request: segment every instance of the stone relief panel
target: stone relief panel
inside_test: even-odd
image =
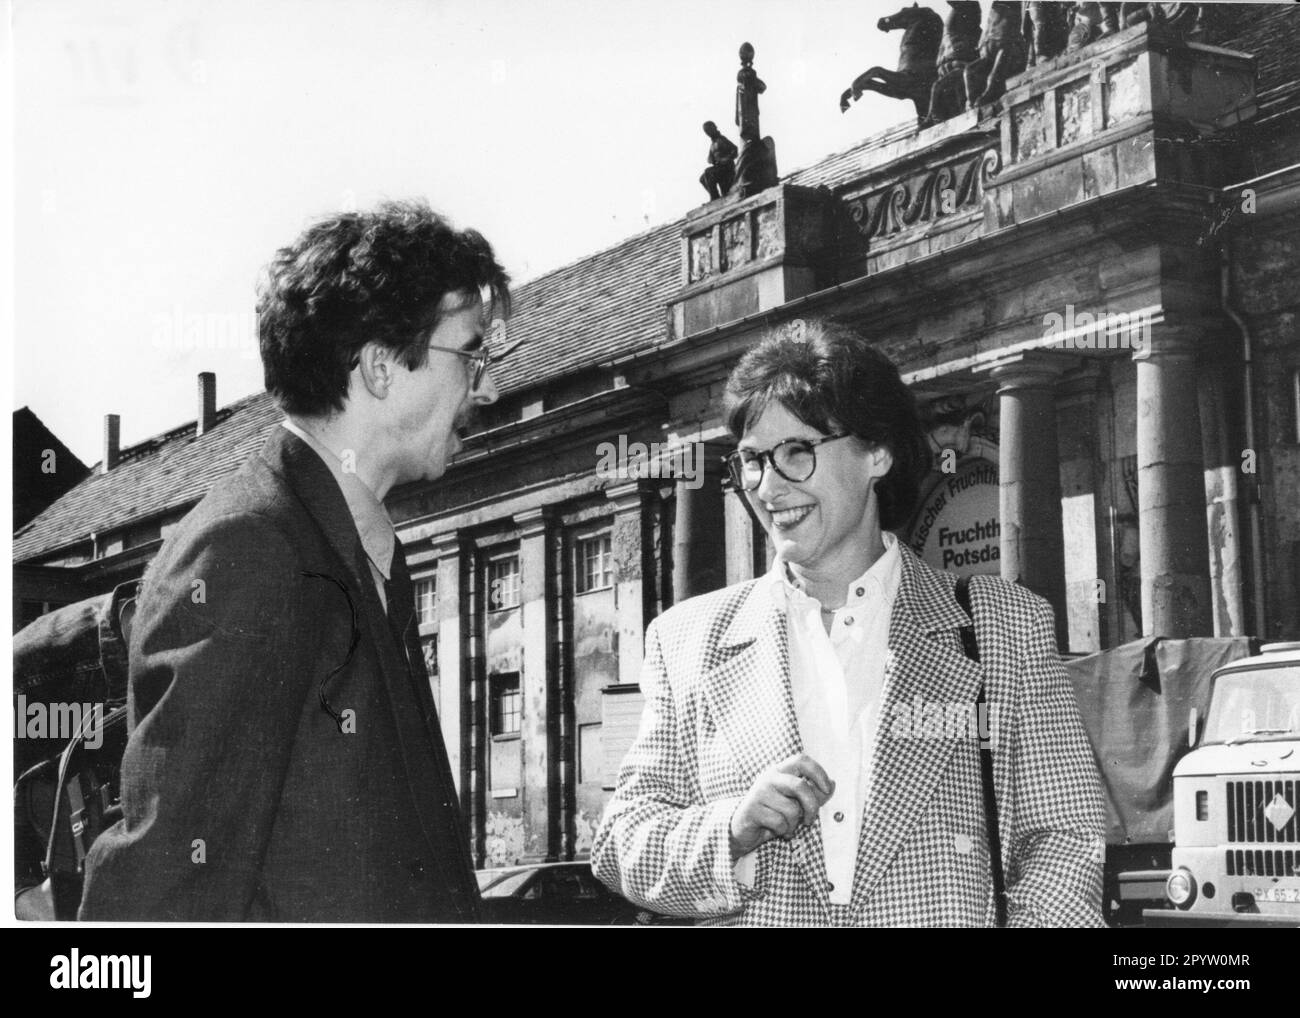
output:
[[[1138,116],[1143,110],[1139,64],[1136,58],[1109,68],[1106,86],[1106,126],[1112,127]]]
[[[1086,78],[1061,86],[1056,92],[1059,139],[1062,146],[1089,136],[1093,133],[1092,126],[1091,99],[1091,80]]]
[[[713,239],[712,230],[689,237],[689,281],[693,283],[709,277],[712,273],[712,265]]]
[[[756,214],[758,240],[756,257],[760,260],[779,254],[782,249],[781,232],[777,206],[773,205],[759,209]]]
[[[722,271],[740,266],[750,261],[751,241],[748,215],[722,223],[722,250],[721,267]]]
[[[1022,162],[1032,158],[1046,151],[1048,143],[1047,134],[1047,122],[1044,115],[1043,96],[1038,96],[1016,106],[1012,109],[1012,149],[1016,162]]]
[[[1001,155],[997,149],[990,149],[964,159],[915,176],[849,202],[849,213],[859,233],[867,240],[901,232],[910,228],[931,223],[943,216],[979,207],[983,199],[984,189],[1001,167]]]

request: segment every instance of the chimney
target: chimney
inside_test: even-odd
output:
[[[116,414],[106,414],[104,424],[104,436],[101,472],[106,474],[118,464],[120,457],[120,416]]]
[[[198,376],[198,394],[199,400],[196,435],[200,436],[212,429],[216,422],[216,377],[214,372],[200,372]]]

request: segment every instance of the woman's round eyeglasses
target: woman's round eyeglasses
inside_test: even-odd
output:
[[[850,433],[837,433],[816,440],[796,439],[784,440],[769,450],[738,449],[724,458],[732,483],[740,490],[753,491],[761,485],[765,464],[769,463],[776,474],[788,481],[797,483],[809,480],[816,468],[816,447],[841,438],[848,437]]]

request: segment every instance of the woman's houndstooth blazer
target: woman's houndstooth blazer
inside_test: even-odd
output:
[[[958,632],[970,619],[953,598],[954,576],[928,567],[900,542],[902,574],[890,621],[882,714],[874,750],[871,794],[863,816],[850,905],[829,903],[820,819],[790,841],[774,840],[758,848],[754,887],[737,883],[728,846],[730,818],[759,772],[801,750],[790,685],[787,625],[760,579],[688,600],[664,613],[647,630],[642,686],[646,701],[639,732],[595,836],[592,868],[606,884],[649,909],[721,925],[992,926],[995,914],[978,756],[979,737],[935,713],[972,708],[984,679],[1003,851],[1011,926],[1100,926],[1104,818],[1101,782],[1071,687],[1057,654],[1051,607],[1041,598],[1001,578],[979,577],[970,586],[982,663],[964,656]]]

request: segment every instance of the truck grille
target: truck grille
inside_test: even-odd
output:
[[[1292,877],[1300,874],[1300,852],[1281,850],[1230,850],[1226,854],[1226,871],[1229,876],[1259,876]]]
[[[1297,787],[1300,783],[1294,780],[1238,780],[1226,784],[1228,842],[1233,843],[1297,843],[1299,822],[1296,814],[1300,812],[1300,800],[1297,796]],[[1288,823],[1280,831],[1265,819],[1265,808],[1280,793],[1294,811]]]

